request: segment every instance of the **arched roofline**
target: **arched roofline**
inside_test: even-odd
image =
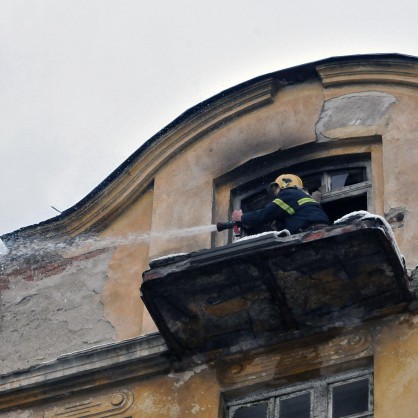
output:
[[[210,131],[236,117],[272,102],[274,93],[278,88],[317,79],[327,88],[343,84],[373,82],[401,84],[418,87],[418,58],[407,55],[392,53],[390,54],[374,54],[333,57],[281,70],[256,77],[225,90],[187,110],[154,135],[143,144],[96,187],[80,201],[57,216],[36,224],[22,228],[2,236],[3,241],[10,242],[28,237],[42,237],[46,239],[73,237],[86,232],[98,231],[114,219],[140,195],[150,188],[154,177],[160,167],[171,157]],[[363,71],[353,71],[354,66],[363,66]]]

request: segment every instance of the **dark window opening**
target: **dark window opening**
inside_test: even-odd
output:
[[[263,190],[247,198],[241,200],[241,209],[242,209],[244,213],[252,211],[263,208],[265,205],[273,200],[272,196],[269,195],[266,190]]]
[[[309,392],[304,394],[283,399],[279,400],[279,418],[311,418],[311,397]]]
[[[349,213],[362,210],[367,211],[367,193],[361,195],[344,198],[324,203],[322,203],[322,206],[332,222],[340,218]]]
[[[234,412],[233,418],[267,418],[267,412],[268,404],[266,403],[261,403],[263,404],[258,404],[254,405],[246,406],[241,407]]]
[[[356,414],[360,414],[369,411],[369,379],[363,379],[352,382],[338,385],[331,388],[332,395],[332,418],[341,418],[350,416]]]

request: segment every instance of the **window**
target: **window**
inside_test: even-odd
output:
[[[241,208],[244,213],[264,207],[271,199],[266,190],[267,185],[280,174],[286,172],[295,173],[303,179],[305,189],[311,194],[317,191],[321,192],[321,203],[332,222],[348,213],[361,210],[367,210],[370,206],[372,187],[370,169],[370,155],[364,155],[358,156],[348,156],[310,161],[282,169],[278,172],[274,172],[233,189],[231,195],[233,209]]]
[[[373,417],[373,376],[371,368],[366,368],[338,374],[331,377],[314,380],[303,384],[298,384],[237,400],[227,402],[227,418],[348,418]]]
[[[368,209],[368,196],[371,190],[371,183],[368,179],[370,178],[369,172],[369,164],[365,162],[361,163],[357,163],[347,164],[343,169],[339,168],[336,169],[331,167],[314,174],[303,176],[304,185],[310,194],[316,191],[321,192],[321,203],[331,220],[334,221],[348,213],[355,211]]]

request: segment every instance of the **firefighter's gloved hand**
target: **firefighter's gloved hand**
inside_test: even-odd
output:
[[[242,211],[243,210],[234,210],[232,213],[231,220],[234,222],[241,222],[241,218],[243,214]]]
[[[242,214],[243,216],[242,210],[235,210],[232,212],[231,219],[234,222],[241,222]],[[237,225],[233,227],[234,233],[237,237],[241,235],[241,231],[240,229]]]
[[[241,231],[240,227],[239,227],[236,225],[234,225],[233,230],[235,236],[238,237],[241,235]]]

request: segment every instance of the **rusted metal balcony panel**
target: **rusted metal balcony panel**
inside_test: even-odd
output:
[[[377,217],[283,238],[271,233],[225,246],[157,260],[150,263],[150,270],[144,272],[141,290],[144,302],[170,348],[180,357],[226,349],[235,350],[264,346],[338,326],[350,325],[384,314],[389,309],[407,302],[410,298],[407,275],[399,252],[387,225]]]

